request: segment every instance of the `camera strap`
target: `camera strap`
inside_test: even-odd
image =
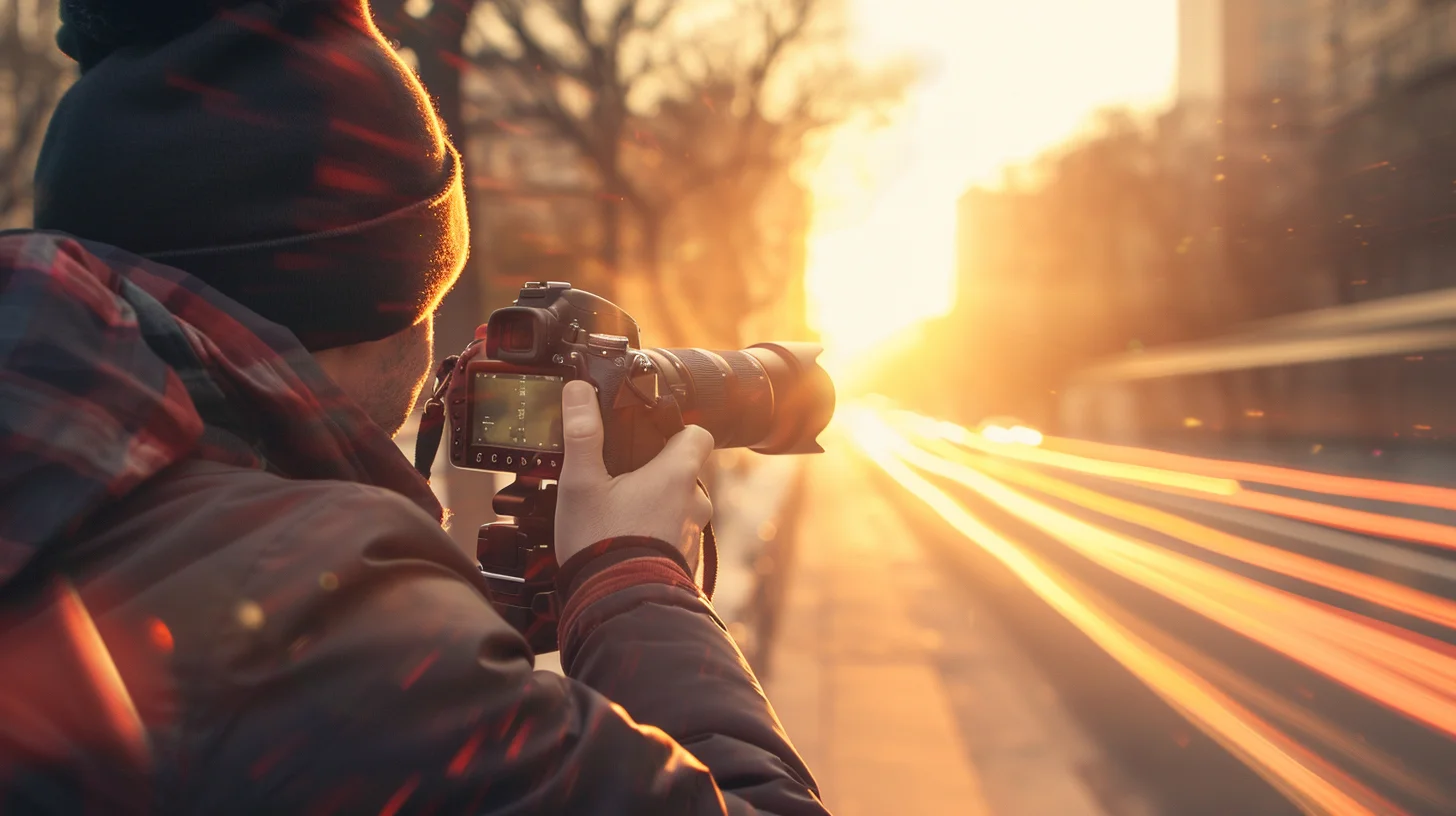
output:
[[[667,439],[686,428],[680,406],[671,392],[661,394],[654,400],[650,400],[636,388],[629,377],[626,382],[631,390],[648,405],[648,415],[655,428]],[[710,520],[702,530],[703,593],[711,600],[715,591],[719,565],[719,557],[715,532]],[[711,497],[705,484],[699,478],[697,485],[711,502]]]
[[[459,355],[452,355],[442,361],[435,374],[435,381],[431,396],[425,405],[416,438],[414,461],[415,468],[427,482],[430,481],[433,463],[437,455],[445,427],[445,413],[444,396],[448,389]]]
[[[706,597],[711,600],[715,591],[719,565],[719,556],[715,534],[711,520],[704,527],[702,534],[702,542],[703,576],[702,589]],[[705,496],[711,499],[706,486],[702,481],[698,480],[698,487],[703,491]]]

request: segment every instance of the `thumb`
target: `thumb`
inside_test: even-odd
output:
[[[573,381],[566,384],[563,390],[563,424],[564,450],[561,481],[566,483],[587,484],[599,483],[609,478],[603,460],[603,425],[595,390],[590,384],[582,381]]]

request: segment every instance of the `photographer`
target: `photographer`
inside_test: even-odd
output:
[[[0,233],[0,757],[0,813],[726,813],[825,814],[815,787],[734,644],[693,581],[699,533],[712,510],[694,482],[714,442],[703,429],[687,427],[647,466],[612,479],[602,464],[603,423],[590,385],[569,383],[563,398],[565,453],[556,526],[564,677],[533,670],[529,647],[491,608],[478,567],[441,529],[442,507],[389,438],[407,418],[432,367],[431,313],[463,267],[468,236],[461,166],[422,89],[382,39],[358,0],[128,3],[66,0],[59,43],[84,72],[56,110],[37,168],[36,230]]]

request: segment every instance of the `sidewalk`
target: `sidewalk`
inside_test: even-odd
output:
[[[842,441],[823,456],[813,457],[785,606],[765,686],[787,731],[815,774],[826,803],[837,816],[892,814],[979,816],[1101,816],[1102,812],[1077,770],[1091,765],[1091,747],[1060,713],[1054,695],[991,622],[978,617],[922,554],[886,498],[875,493],[862,460]]]

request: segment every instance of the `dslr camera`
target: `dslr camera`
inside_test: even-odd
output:
[[[595,387],[604,424],[603,459],[609,474],[616,475],[644,466],[685,424],[697,424],[711,432],[717,448],[744,447],[766,454],[822,453],[816,439],[833,415],[835,396],[831,380],[816,361],[822,348],[810,343],[766,342],[740,350],[717,351],[698,348],[641,348],[639,327],[630,315],[610,301],[562,282],[526,283],[512,306],[495,310],[458,358],[445,362],[424,422],[444,422],[450,429],[449,458],[455,467],[516,474],[516,481],[495,496],[494,512],[515,518],[482,526],[476,552],[496,609],[542,653],[555,650],[558,606],[553,579],[557,565],[552,543],[556,480],[560,476],[564,450],[561,399],[565,382],[582,379]],[[705,567],[705,589],[710,589],[712,558]],[[417,456],[417,464],[427,473],[425,457]]]

